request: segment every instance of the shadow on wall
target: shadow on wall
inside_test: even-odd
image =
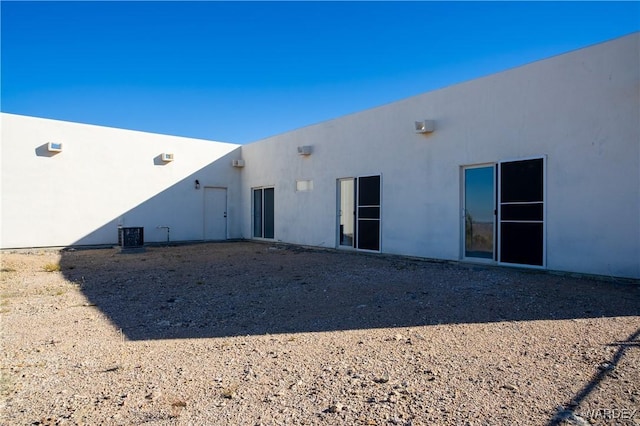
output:
[[[160,154],[153,158],[153,164],[157,166],[165,166],[171,163],[170,162],[163,159],[163,154]]]
[[[61,153],[61,151],[51,151],[50,148],[49,143],[46,143],[46,144],[39,146],[35,149],[35,152],[36,156],[43,157],[52,157]]]
[[[130,340],[202,338],[233,336],[419,326],[434,324],[487,323],[504,321],[549,320],[640,315],[640,286],[520,271],[428,262],[395,257],[305,249],[293,246],[260,244],[251,242],[226,242],[164,247],[148,247],[145,253],[121,254],[115,249],[64,251],[60,265],[68,280],[78,283],[90,303],[97,306]]]
[[[167,241],[167,227],[170,228],[171,241],[185,241],[204,240],[204,196],[202,187],[196,189],[194,185],[195,180],[202,182],[202,186],[211,185],[229,188],[228,197],[234,197],[237,192],[238,178],[225,177],[239,172],[231,167],[231,162],[238,157],[238,149],[234,150],[210,164],[184,178],[140,204],[120,214],[98,228],[74,242],[72,246],[118,244],[118,226],[131,227],[144,227],[144,243],[163,242]],[[165,166],[171,163],[162,160],[161,154],[153,159],[155,166]],[[117,193],[110,196],[117,197]]]

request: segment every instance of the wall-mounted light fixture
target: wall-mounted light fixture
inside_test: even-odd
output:
[[[169,162],[174,161],[174,154],[170,153],[162,153],[161,156],[161,160],[164,162]]]
[[[424,120],[422,121],[416,121],[415,124],[415,132],[424,134],[425,133],[430,133],[434,131],[435,129],[435,121],[433,120]]]
[[[52,152],[62,152],[62,147],[63,147],[62,143],[50,142],[48,142],[47,145],[47,151]]]
[[[312,146],[299,146],[297,149],[299,155],[307,156],[312,154]]]
[[[199,190],[200,188],[200,183],[198,179],[195,180],[195,185],[194,185],[196,190]]]
[[[241,168],[245,166],[245,161],[241,159],[235,159],[237,160],[232,160],[232,166],[237,168]]]

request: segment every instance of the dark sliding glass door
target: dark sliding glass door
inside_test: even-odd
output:
[[[495,261],[500,263],[539,266],[545,266],[544,169],[544,157],[514,161],[505,161],[490,165],[467,166],[463,170],[463,193],[464,233],[462,258],[467,259]]]
[[[275,220],[274,213],[274,194],[274,188],[258,188],[253,190],[253,198],[252,202],[253,206],[253,238],[259,238],[274,239],[274,224]]]
[[[379,175],[354,178],[344,178],[338,180],[338,247],[351,247],[363,250],[380,251],[381,205],[381,180]]]

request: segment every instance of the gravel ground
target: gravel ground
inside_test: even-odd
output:
[[[142,253],[124,254],[115,249],[65,251],[35,250],[2,253],[1,303],[2,330],[0,423],[10,425],[98,424],[111,425],[541,425],[640,425],[640,285],[509,269],[246,242],[148,248]]]

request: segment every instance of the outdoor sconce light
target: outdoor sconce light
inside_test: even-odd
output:
[[[426,120],[422,121],[416,121],[415,124],[415,129],[416,133],[430,133],[434,131],[435,127],[435,121],[433,120]]]
[[[47,145],[47,151],[56,153],[61,152],[62,152],[62,143],[48,142]]]
[[[200,189],[200,184],[199,180],[196,179],[195,182],[195,188],[196,190]]]
[[[297,149],[299,155],[307,156],[312,154],[312,146],[299,146]]]

